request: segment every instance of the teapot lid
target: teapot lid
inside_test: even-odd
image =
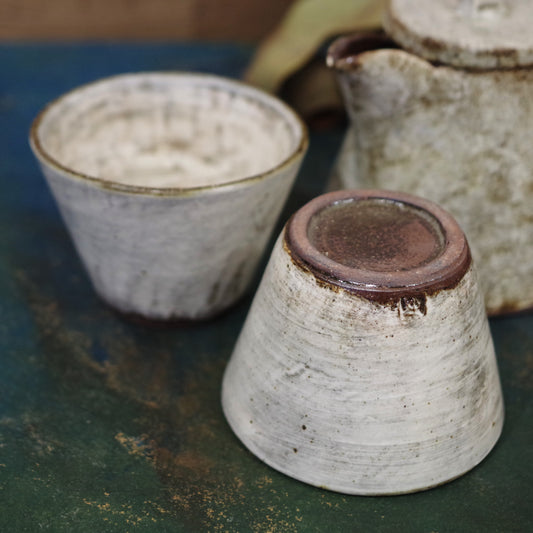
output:
[[[384,16],[383,24],[388,35],[405,49],[428,60],[463,68],[486,69],[522,67],[533,65],[533,3],[529,0],[441,0],[437,1],[425,0],[390,0]]]

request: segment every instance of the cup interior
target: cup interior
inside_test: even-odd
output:
[[[63,96],[48,106],[36,121],[32,133],[32,140],[40,155],[66,170],[83,176],[131,186],[158,188],[187,188],[206,187],[238,181],[267,173],[290,159],[304,143],[305,129],[296,114],[276,98],[239,82],[215,76],[179,73],[148,73],[117,76],[81,87]]]

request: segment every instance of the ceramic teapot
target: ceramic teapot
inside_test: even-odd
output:
[[[382,188],[407,192],[428,198],[448,209],[459,222],[468,238],[477,265],[489,315],[533,308],[533,152],[531,138],[533,118],[533,3],[528,0],[441,0],[437,2],[414,0],[391,0],[384,16],[385,33],[352,35],[335,40],[328,52],[327,64],[336,70],[351,123],[330,181],[330,188]]]

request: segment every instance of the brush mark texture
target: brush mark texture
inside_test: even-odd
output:
[[[447,288],[429,289],[415,295],[410,287],[398,292],[386,287],[387,299],[376,300],[372,291],[346,288],[346,284],[325,280],[316,270],[306,267],[287,239],[294,217],[277,242],[226,371],[222,389],[222,403],[227,420],[238,437],[256,456],[277,470],[306,483],[349,494],[374,495],[406,493],[430,488],[458,477],[477,465],[491,451],[501,432],[504,418],[502,395],[494,349],[474,266],[468,259],[459,279],[451,275]]]

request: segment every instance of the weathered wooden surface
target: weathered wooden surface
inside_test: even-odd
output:
[[[449,531],[524,532],[533,530],[530,492],[533,479],[532,417],[533,315],[491,320],[506,402],[506,421],[500,441],[485,462],[463,477],[442,487],[414,495],[373,498],[344,496],[307,486],[270,469],[246,451],[225,423],[220,406],[221,375],[246,315],[250,297],[218,320],[188,329],[151,329],[123,321],[95,297],[27,144],[27,127],[42,104],[75,85],[117,72],[156,69],[194,69],[239,76],[251,56],[251,49],[229,46],[8,46],[0,47],[0,63],[3,73],[0,93],[0,281],[0,530],[22,532],[230,531],[235,532],[360,531],[444,533]],[[323,190],[342,132],[313,135],[309,154],[283,217]]]

